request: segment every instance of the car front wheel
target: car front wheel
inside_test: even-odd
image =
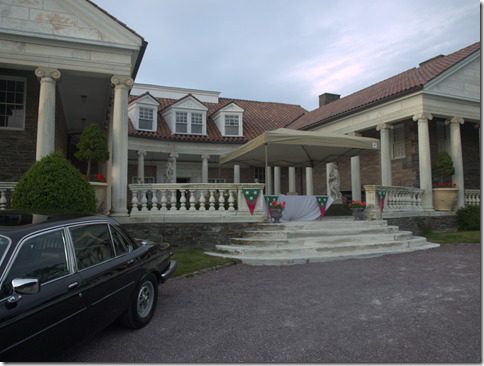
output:
[[[156,278],[153,274],[149,274],[141,280],[134,293],[129,306],[125,313],[120,318],[121,323],[127,327],[137,329],[144,327],[149,323],[155,311],[158,297],[158,283]]]

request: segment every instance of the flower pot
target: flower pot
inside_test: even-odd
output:
[[[282,218],[283,213],[283,209],[273,209],[275,208],[271,209],[272,214],[272,218],[274,218],[274,222],[276,223],[280,223],[280,219]]]
[[[354,215],[354,220],[362,220],[362,215],[364,208],[351,208],[352,212],[353,217]]]
[[[434,210],[439,211],[450,211],[455,203],[457,199],[457,193],[459,189],[457,188],[433,188],[432,190],[433,204]]]
[[[95,192],[97,209],[99,210],[100,206],[104,203],[106,193],[106,189],[108,185],[107,183],[101,182],[89,182],[90,184],[93,188]]]

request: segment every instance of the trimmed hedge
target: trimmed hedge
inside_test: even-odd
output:
[[[325,215],[332,216],[352,216],[352,212],[350,208],[349,209],[349,204],[332,204],[326,212]]]
[[[457,217],[458,231],[473,231],[480,230],[480,205],[468,205],[464,207],[457,210]]]
[[[63,157],[61,151],[53,152],[34,163],[30,169],[21,177],[12,194],[12,209],[25,210],[33,212],[48,212],[52,214],[71,213],[96,213],[96,202],[94,190],[89,183],[71,163]]]

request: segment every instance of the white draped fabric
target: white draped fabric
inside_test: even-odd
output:
[[[311,221],[317,219],[321,215],[319,206],[316,200],[316,196],[293,196],[279,195],[277,201],[279,203],[285,202],[285,208],[282,215],[281,222],[288,221]],[[334,200],[329,195],[326,207],[326,211]],[[264,198],[263,206],[265,214],[268,215],[267,206]]]

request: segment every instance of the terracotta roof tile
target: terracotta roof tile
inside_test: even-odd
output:
[[[328,119],[363,106],[367,106],[371,104],[411,89],[420,87],[468,56],[480,49],[480,42],[476,43],[444,57],[439,58],[417,68],[413,68],[369,87],[321,107],[305,115],[286,126],[286,128],[297,129],[307,128],[316,124],[324,124]]]

